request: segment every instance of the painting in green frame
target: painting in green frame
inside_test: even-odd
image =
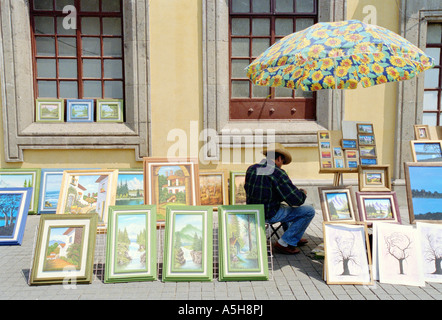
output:
[[[96,122],[124,122],[123,115],[123,99],[97,99],[97,107]]]
[[[213,278],[213,229],[212,220],[213,210],[211,206],[193,206],[169,205],[167,209],[165,229],[165,239],[163,265],[162,277],[163,281],[211,281]]]
[[[109,206],[108,219],[106,260],[106,264],[104,282],[108,283],[141,281],[152,281],[157,279],[156,215],[156,205],[132,205],[122,206]]]
[[[263,205],[231,205],[227,206],[219,206],[218,211],[219,227],[218,231],[219,261],[219,281],[225,281],[256,280],[268,280],[269,274],[265,230],[264,209]]]

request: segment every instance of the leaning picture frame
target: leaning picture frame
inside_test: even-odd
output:
[[[418,140],[431,140],[429,125],[414,125],[415,139]]]
[[[104,283],[111,283],[141,281],[152,281],[157,279],[157,249],[156,206],[152,205],[117,205],[109,207],[107,230],[106,261],[106,265],[104,279]]]
[[[124,120],[123,99],[97,99],[96,101],[97,105],[96,109],[96,122],[123,122]]]
[[[246,193],[244,188],[245,182],[246,172],[240,171],[230,171],[229,191],[230,197],[230,204],[233,205],[246,204]]]
[[[21,245],[25,228],[29,207],[32,195],[32,188],[0,188],[0,213],[3,217],[0,221],[0,245]]]
[[[63,172],[62,183],[60,191],[56,214],[65,214],[69,215],[76,214],[98,214],[98,231],[105,231],[108,219],[107,215],[109,206],[115,205],[118,174],[118,169],[86,169],[84,170],[66,170]]]
[[[199,170],[200,196],[200,205],[205,206],[209,205],[213,206],[213,210],[217,210],[219,205],[228,205],[228,176],[225,170]]]
[[[381,222],[389,222],[402,224],[396,192],[395,191],[385,192],[362,192],[356,191],[356,198],[360,221],[366,222],[369,227],[372,223]]]
[[[165,232],[162,277],[162,281],[211,281],[213,278],[213,215],[212,206],[192,206],[170,205],[167,208],[165,228]]]
[[[219,281],[265,280],[268,280],[269,274],[268,257],[267,253],[265,229],[264,209],[264,205],[227,205],[218,207],[218,237]]]
[[[67,111],[66,120],[68,122],[94,122],[94,99],[66,99],[66,107]]]
[[[355,222],[359,220],[355,212],[354,199],[351,186],[338,186],[336,187],[318,187],[319,195],[320,198],[323,216],[323,220],[329,222]]]
[[[140,205],[144,204],[144,174],[142,168],[136,169],[119,169],[118,174],[118,184],[116,194],[116,200],[115,205]]]
[[[442,223],[442,162],[436,162],[432,163],[428,162],[405,162],[404,167],[406,190],[409,219],[410,223],[413,224],[417,222]]]
[[[442,140],[411,140],[410,144],[412,152],[413,162],[442,162]]]
[[[36,122],[64,122],[64,99],[36,99],[35,113],[36,117]]]
[[[60,284],[79,283],[91,283],[93,276],[93,266],[95,249],[97,222],[98,214],[67,215],[41,214],[40,218],[32,265],[30,272],[29,285],[36,285]]]
[[[28,214],[38,214],[38,207],[39,193],[41,173],[41,169],[0,169],[0,186],[3,188],[19,188],[28,187],[32,188],[32,192]]]
[[[362,222],[350,223],[336,223],[323,221],[323,227],[324,249],[325,255],[324,259],[325,279],[328,284],[345,284],[368,285],[373,284],[373,277],[371,267],[371,260],[370,247],[368,233],[366,224]]]
[[[162,225],[165,223],[167,206],[172,204],[177,205],[200,205],[200,194],[198,177],[199,173],[198,159],[194,158],[163,158],[145,157],[143,160],[144,184],[144,204],[157,205],[157,224]]]
[[[358,168],[358,179],[359,191],[391,191],[391,183],[390,170],[389,165],[359,165]]]

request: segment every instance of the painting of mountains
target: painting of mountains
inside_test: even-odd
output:
[[[331,220],[344,220],[351,219],[351,213],[349,203],[348,195],[345,193],[336,192],[334,193],[327,193],[326,196],[329,209],[329,213]]]
[[[175,225],[173,239],[174,237],[173,248],[173,269],[178,270],[195,270],[202,271],[202,258],[203,236],[202,232],[203,228],[203,215],[183,214],[175,214]]]

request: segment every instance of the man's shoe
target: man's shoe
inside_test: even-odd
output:
[[[302,238],[298,241],[297,246],[303,246],[307,244],[308,242],[308,240],[303,238]]]
[[[273,246],[276,252],[283,254],[296,254],[300,252],[299,248],[289,245],[286,247],[285,247],[278,243],[280,242],[275,242]]]

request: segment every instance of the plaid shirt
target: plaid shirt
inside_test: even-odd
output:
[[[303,204],[306,198],[306,194],[294,185],[285,171],[277,167],[274,162],[263,159],[260,163],[252,165],[247,169],[244,188],[246,192],[246,199],[247,204],[264,204],[266,220],[274,216],[280,207],[282,201],[291,206],[299,206]]]

